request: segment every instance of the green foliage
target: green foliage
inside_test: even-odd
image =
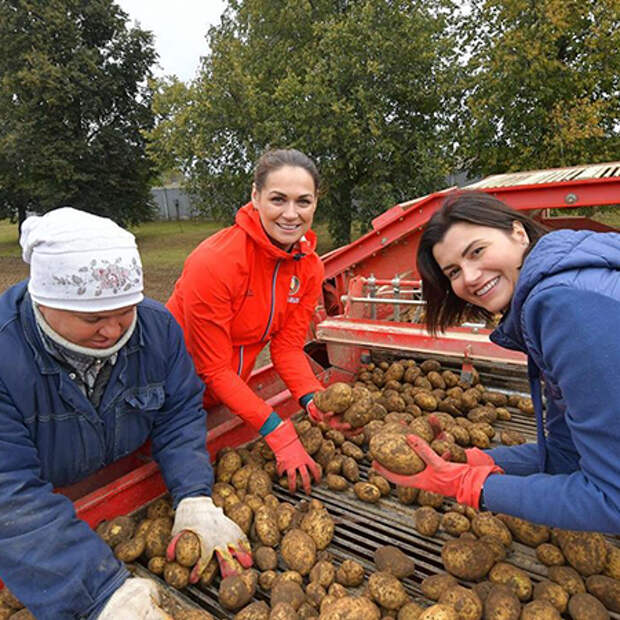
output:
[[[439,188],[450,168],[448,100],[454,96],[453,43],[449,35],[450,1],[422,2],[418,0],[299,0],[231,0],[219,26],[209,30],[210,55],[204,59],[199,79],[187,87],[172,79],[159,84],[153,101],[159,124],[150,134],[150,152],[162,167],[181,169],[189,179],[189,189],[211,214],[230,217],[236,208],[249,199],[252,167],[259,155],[268,147],[297,147],[318,161],[325,185],[319,209],[337,243],[348,242],[353,218],[365,222],[395,203]]]
[[[465,110],[461,112],[464,168],[482,174],[610,161],[620,157],[620,49],[619,6],[617,0],[476,0],[471,3],[472,12],[463,29],[470,56],[467,71]]]
[[[43,212],[66,204],[110,217],[123,224],[145,220],[151,213],[148,183],[152,173],[152,165],[146,155],[142,130],[152,127],[151,94],[146,81],[155,58],[151,34],[138,28],[126,28],[127,16],[110,0],[0,0],[0,216],[23,220],[26,210]]]

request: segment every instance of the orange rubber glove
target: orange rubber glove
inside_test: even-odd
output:
[[[309,470],[317,483],[321,480],[319,469],[316,463],[308,454],[303,446],[291,421],[285,420],[263,438],[275,454],[278,474],[282,475],[285,470],[287,474],[289,490],[294,493],[296,488],[298,470],[302,479],[304,491],[309,495],[311,491],[311,484]]]
[[[469,464],[453,463],[444,460],[422,439],[415,435],[407,435],[407,441],[411,447],[427,465],[426,470],[414,475],[402,475],[391,472],[374,460],[372,466],[375,470],[391,482],[401,486],[413,487],[456,498],[457,502],[468,505],[478,509],[482,486],[489,475],[496,473],[503,473],[502,469],[496,465],[489,465],[473,466]]]

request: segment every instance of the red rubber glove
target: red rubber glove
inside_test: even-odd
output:
[[[289,491],[295,492],[297,469],[301,476],[305,492],[309,495],[311,490],[311,483],[308,471],[309,469],[316,482],[320,482],[320,474],[317,464],[308,454],[304,448],[291,421],[287,420],[280,424],[271,432],[265,436],[265,440],[275,454],[278,474],[282,475],[285,470],[288,478]]]
[[[495,473],[503,473],[502,469],[496,465],[473,466],[469,464],[453,463],[444,460],[422,439],[415,435],[408,435],[407,440],[410,446],[427,465],[426,470],[414,475],[399,475],[388,470],[377,462],[373,460],[372,467],[392,483],[402,486],[413,487],[456,498],[457,502],[471,506],[478,509],[481,490],[484,483],[488,476]]]
[[[316,423],[325,423],[332,429],[340,431],[347,437],[353,436],[363,432],[363,428],[351,430],[351,424],[341,421],[340,414],[336,414],[333,412],[323,412],[315,405],[313,400],[310,400],[306,406],[306,410],[309,417]]]

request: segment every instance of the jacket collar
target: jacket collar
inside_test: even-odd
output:
[[[263,229],[258,212],[250,202],[241,208],[237,213],[235,219],[236,224],[248,234],[256,244],[260,246],[264,251],[275,259],[286,260],[299,260],[312,253],[316,247],[316,235],[311,229],[296,243],[290,252],[285,251],[273,244]]]

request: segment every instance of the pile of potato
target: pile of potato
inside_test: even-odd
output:
[[[18,599],[10,592],[8,588],[4,587],[0,592],[0,620],[10,619],[13,620],[35,620],[34,616],[30,613]]]
[[[352,384],[336,383],[315,400],[319,408],[340,413],[360,434],[347,438],[340,432],[305,418],[294,422],[301,441],[322,469],[324,485],[374,504],[393,493],[404,505],[411,505],[411,525],[423,536],[433,537],[440,529],[451,537],[442,547],[441,557],[446,573],[425,578],[420,585],[424,597],[436,603],[426,609],[410,599],[400,580],[415,578],[413,561],[394,547],[379,548],[375,555],[376,572],[368,575],[361,564],[353,560],[336,561],[329,551],[335,524],[324,506],[315,499],[294,505],[280,500],[272,493],[274,483],[286,488],[288,479],[277,476],[274,455],[263,439],[239,449],[224,449],[218,456],[212,500],[247,533],[253,548],[255,567],[219,581],[219,601],[235,620],[283,620],[306,618],[325,620],[393,619],[398,620],[554,619],[563,616],[577,620],[609,618],[608,610],[620,612],[620,550],[608,544],[603,535],[555,530],[505,515],[496,515],[445,501],[441,495],[393,485],[371,469],[365,481],[360,474],[374,458],[396,473],[413,474],[425,467],[403,438],[412,432],[429,442],[437,453],[462,462],[466,446],[486,448],[498,437],[494,422],[511,419],[511,408],[533,416],[532,400],[484,389],[476,372],[471,386],[450,370],[443,369],[437,360],[402,360],[362,366]],[[97,529],[122,560],[131,562],[139,558],[174,587],[184,588],[198,545],[188,536],[187,547],[172,564],[163,558],[170,535],[172,508],[164,499],[149,505],[146,521],[129,527],[124,516]],[[547,567],[548,579],[534,585],[526,572],[510,563],[514,540],[535,548],[538,560]],[[210,586],[218,577],[217,562],[212,559],[198,586]],[[524,442],[524,438],[514,431],[501,431],[498,438],[508,446]],[[446,435],[438,441],[428,419],[432,413]],[[252,600],[257,589],[269,596],[269,602]]]

